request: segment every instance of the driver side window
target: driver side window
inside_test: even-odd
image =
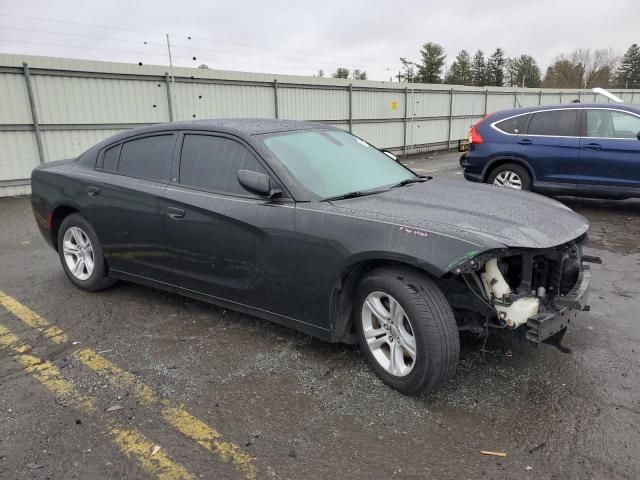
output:
[[[598,109],[588,109],[586,112],[586,137],[603,138],[636,139],[640,131],[640,117],[624,112],[618,110]]]

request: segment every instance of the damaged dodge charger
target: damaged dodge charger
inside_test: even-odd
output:
[[[545,341],[566,350],[561,341],[570,322],[586,305],[591,273],[586,263],[599,260],[582,254],[588,228],[587,220],[556,201],[533,194],[489,186],[420,176],[359,138],[330,126],[291,121],[256,119],[227,119],[163,124],[126,131],[97,144],[77,158],[49,163],[32,171],[32,201],[35,218],[44,237],[57,252],[68,279],[83,290],[96,291],[122,280],[144,284],[268,319],[331,342],[358,343],[369,364],[387,384],[407,394],[434,390],[453,376],[458,360],[462,330],[483,338],[494,332],[534,345]]]

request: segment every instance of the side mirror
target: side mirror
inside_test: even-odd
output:
[[[238,181],[243,188],[250,192],[261,196],[265,196],[269,198],[273,198],[278,196],[283,192],[279,189],[274,187],[270,177],[262,173],[246,170],[239,170],[237,174]]]
[[[390,152],[390,151],[382,149],[381,152],[383,153],[392,159],[397,162],[398,160],[397,156]]]

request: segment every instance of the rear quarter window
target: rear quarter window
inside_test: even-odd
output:
[[[529,118],[529,114],[524,114],[526,115],[521,115],[498,122],[494,126],[504,133],[515,134],[524,133],[526,128],[527,122]]]

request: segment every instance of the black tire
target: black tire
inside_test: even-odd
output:
[[[464,164],[467,157],[467,152],[465,152],[460,156],[459,161],[461,167],[464,168],[465,166]]]
[[[357,289],[353,315],[361,351],[370,365],[385,383],[404,394],[410,395],[429,392],[449,381],[455,372],[459,358],[460,347],[459,334],[452,310],[443,293],[427,275],[409,268],[397,267],[388,267],[374,270],[365,277]],[[376,360],[367,343],[363,332],[362,317],[363,306],[368,294],[377,291],[383,292],[392,296],[404,310],[410,321],[416,345],[416,357],[413,370],[404,377],[392,375]]]
[[[510,171],[516,173],[520,177],[522,186],[522,190],[531,191],[532,187],[532,181],[531,176],[525,167],[515,163],[507,163],[499,166],[493,169],[489,175],[486,183],[493,184],[497,176],[501,173],[506,171]]]
[[[79,214],[73,214],[65,217],[59,228],[57,242],[59,258],[66,275],[73,284],[79,288],[86,291],[98,291],[112,286],[117,280],[109,277],[100,242],[95,231],[89,222]],[[72,227],[78,227],[86,234],[90,241],[93,250],[94,268],[90,276],[85,280],[77,279],[70,270],[65,259],[63,248],[63,241],[65,233]]]

